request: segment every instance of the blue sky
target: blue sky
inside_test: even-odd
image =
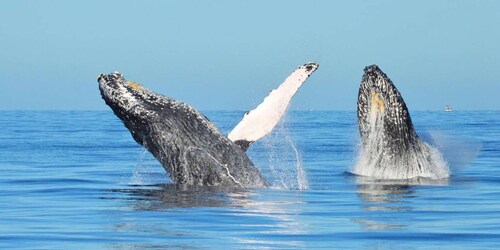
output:
[[[185,1],[12,1],[0,1],[0,109],[58,109],[103,110],[107,108],[99,95],[96,79],[98,74],[120,70],[128,79],[142,83],[148,88],[192,105],[199,110],[248,110],[258,105],[267,94],[298,66],[309,61],[318,62],[321,66],[296,95],[292,105],[293,110],[355,110],[358,89],[364,66],[377,63],[396,84],[411,110],[442,110],[449,102],[455,109],[500,109],[500,28],[500,1],[381,1]]]

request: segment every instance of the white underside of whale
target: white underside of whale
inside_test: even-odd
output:
[[[263,102],[254,109],[246,113],[243,118],[228,135],[229,139],[234,142],[242,140],[252,143],[263,137],[271,132],[285,114],[291,100],[301,86],[318,67],[317,63],[309,63],[300,67],[291,74],[278,88],[271,91],[269,95],[265,98]]]

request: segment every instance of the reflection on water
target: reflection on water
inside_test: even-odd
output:
[[[407,204],[411,204],[409,200],[417,197],[415,186],[427,185],[436,186],[448,185],[448,179],[439,179],[417,178],[402,180],[396,180],[378,179],[362,176],[356,176],[357,190],[357,196],[363,201],[361,208],[366,211],[379,212],[385,212],[400,213],[412,211],[413,207]],[[364,228],[371,230],[377,230],[398,229],[407,227],[409,225],[385,221],[370,217],[370,219],[364,219],[356,218],[351,220],[359,224]]]
[[[229,189],[225,188],[211,187],[191,186],[172,184],[160,184],[162,185],[134,186],[128,189],[122,189],[110,190],[116,192],[127,194],[127,199],[133,201],[130,205],[135,210],[156,211],[175,208],[208,207],[238,207],[245,203],[248,197],[253,193],[249,190],[234,188]]]
[[[364,201],[377,204],[393,204],[401,202],[402,200],[414,197],[415,193],[414,186],[425,185],[439,186],[448,185],[448,179],[438,179],[418,178],[403,180],[398,180],[376,179],[370,177],[358,176],[357,175],[356,180],[358,192],[358,196]]]
[[[111,192],[126,195],[120,199],[125,199],[132,210],[140,212],[153,213],[161,219],[153,221],[130,221],[124,217],[124,221],[114,225],[115,230],[139,233],[143,232],[161,234],[167,237],[179,237],[192,240],[197,238],[206,236],[198,234],[197,230],[201,230],[200,234],[206,234],[207,226],[215,231],[228,231],[224,237],[233,244],[246,247],[278,246],[288,248],[304,247],[305,243],[301,240],[268,238],[262,237],[256,240],[255,235],[300,235],[307,234],[306,226],[297,219],[301,213],[304,202],[299,199],[289,199],[290,190],[272,190],[262,189],[256,190],[248,189],[190,186],[170,184],[161,185],[139,186],[130,186],[130,188],[111,190]],[[187,224],[192,224],[193,220],[197,221],[199,228],[183,228]],[[194,219],[188,215],[193,211],[197,211]],[[188,245],[182,246],[191,248],[197,245]],[[231,228],[239,228],[232,232]],[[264,197],[263,192],[269,194]],[[128,246],[123,244],[119,247]],[[172,244],[167,247],[174,247]],[[148,217],[152,217],[151,213]]]
[[[401,229],[406,227],[406,225],[402,224],[395,224],[383,223],[371,220],[363,219],[355,219],[357,218],[350,220],[352,221],[359,224],[364,228],[370,230],[384,230],[397,229]]]

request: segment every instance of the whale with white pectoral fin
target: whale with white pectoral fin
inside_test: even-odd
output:
[[[413,126],[408,109],[400,93],[390,79],[381,71],[377,65],[372,65],[365,68],[358,95],[357,112],[359,129],[361,142],[359,155],[353,171],[354,174],[382,179],[411,179],[420,177],[434,179],[440,179],[450,177],[449,169],[438,150],[420,139]]]
[[[117,72],[105,75],[101,74],[98,78],[100,93],[106,103],[129,130],[134,140],[148,150],[162,165],[168,173],[173,183],[179,184],[203,186],[240,187],[264,187],[269,185],[258,169],[254,165],[245,152],[252,143],[268,134],[280,120],[284,114],[292,97],[306,80],[319,66],[315,63],[307,63],[297,69],[255,109],[247,113],[239,124],[230,132],[228,137],[222,134],[214,124],[202,114],[187,104],[153,92],[134,82],[127,81],[122,74]]]

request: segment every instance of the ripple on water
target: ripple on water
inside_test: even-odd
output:
[[[500,216],[499,161],[500,112],[452,112],[443,117],[443,112],[415,112],[412,117],[419,133],[429,130],[437,131],[454,142],[476,143],[481,146],[480,151],[444,182],[434,182],[424,179],[411,180],[406,182],[365,178],[346,173],[354,165],[358,140],[355,112],[290,112],[282,130],[268,138],[275,146],[274,158],[270,159],[271,148],[263,141],[252,146],[250,156],[269,179],[288,182],[289,188],[239,189],[194,188],[172,185],[160,165],[140,148],[112,112],[4,112],[0,113],[0,170],[0,248],[62,249],[67,248],[161,248],[230,248],[243,249],[280,248],[287,249],[322,248],[361,249],[423,249],[434,248],[457,249],[500,249]],[[206,112],[226,133],[241,119],[241,112]],[[307,173],[308,189],[296,188],[297,158],[283,133],[291,138],[299,154],[303,170]],[[280,177],[281,171],[290,175]]]

